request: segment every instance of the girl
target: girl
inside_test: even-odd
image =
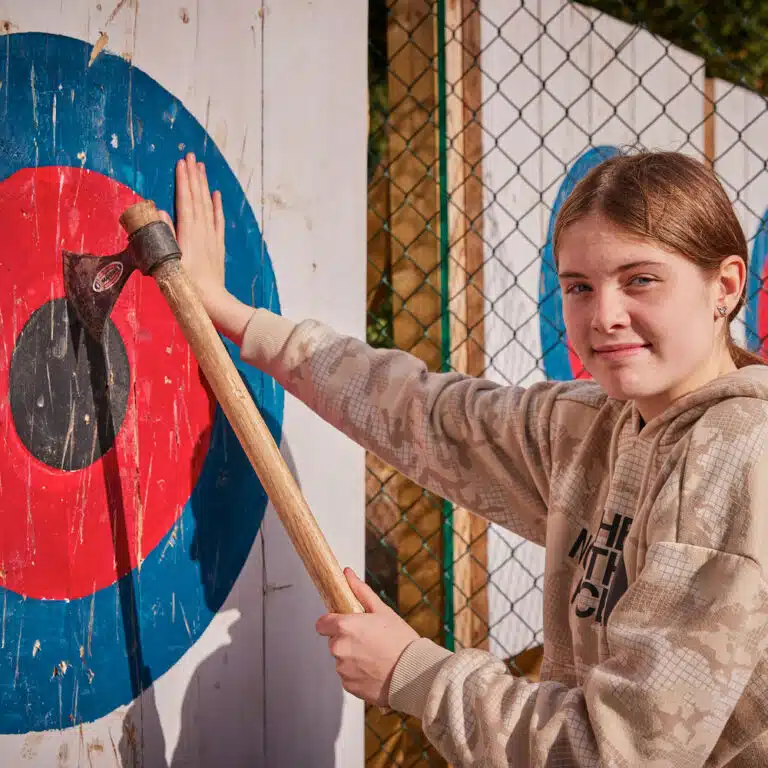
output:
[[[350,571],[346,577],[368,613],[354,616],[326,615],[317,622],[317,631],[328,638],[344,688],[365,700],[420,717],[427,736],[454,766],[768,766],[768,453],[768,367],[732,342],[729,325],[744,303],[748,247],[725,192],[707,167],[677,153],[644,153],[608,159],[579,183],[558,216],[554,244],[568,340],[595,381],[545,382],[524,389],[454,374],[429,374],[420,361],[401,351],[375,350],[310,319],[299,323],[241,304],[224,289],[224,221],[219,194],[210,195],[203,166],[188,156],[177,168],[178,235],[184,261],[217,328],[241,346],[242,358],[268,373],[330,423],[429,490],[546,547],[544,653],[540,683],[512,677],[502,662],[478,649],[452,653],[420,637]]]

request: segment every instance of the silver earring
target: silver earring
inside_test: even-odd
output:
[[[728,313],[728,308],[725,306],[717,306],[717,311],[722,318],[726,317]]]

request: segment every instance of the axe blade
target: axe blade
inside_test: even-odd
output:
[[[126,250],[111,256],[98,256],[63,251],[63,272],[66,295],[83,327],[96,342],[101,343],[103,333],[107,320],[122,289],[135,268],[131,254]]]

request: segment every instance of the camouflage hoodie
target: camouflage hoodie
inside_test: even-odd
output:
[[[544,594],[544,660],[540,683],[512,677],[503,663],[484,651],[469,649],[452,653],[423,638],[408,646],[394,670],[389,693],[391,707],[421,718],[425,734],[454,766],[768,766],[768,447],[768,367],[751,366],[720,378],[675,402],[662,414],[643,426],[634,404],[612,400],[593,382],[541,383],[522,390],[456,374],[429,374],[418,359],[399,351],[375,350],[312,320],[298,324],[258,309],[246,329],[241,356],[266,372],[331,424],[421,485],[547,548]]]

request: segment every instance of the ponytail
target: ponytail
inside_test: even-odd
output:
[[[750,352],[734,342],[729,333],[728,338],[728,350],[737,368],[742,368],[751,365],[767,365],[768,363],[763,357],[758,354]]]

